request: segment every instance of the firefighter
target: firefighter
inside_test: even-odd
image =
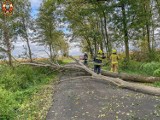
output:
[[[117,52],[114,48],[112,51],[111,57],[110,55],[111,65],[111,72],[118,72],[118,62],[119,58],[117,54]]]
[[[102,60],[106,58],[105,57],[103,54],[102,50],[99,50],[98,53],[94,58],[94,72],[98,74],[102,73],[101,72]]]
[[[85,64],[87,67],[88,63],[88,56],[87,52],[85,52],[83,58],[84,62],[84,66]]]

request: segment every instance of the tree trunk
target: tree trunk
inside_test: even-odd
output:
[[[51,61],[53,60],[52,47],[51,43],[49,46],[50,57]]]
[[[126,15],[125,6],[123,3],[121,9],[122,9],[123,23],[123,27],[124,37],[125,49],[126,59],[128,63],[129,61],[129,44],[128,31],[127,24]]]
[[[107,25],[107,19],[104,11],[103,10],[104,23],[104,28],[107,42],[108,54],[109,57],[111,53],[111,45],[108,34]]]
[[[151,39],[152,43],[151,48],[153,52],[155,49],[155,44],[154,46],[155,42],[155,30],[154,17],[152,11],[151,12],[152,17],[151,15],[152,20],[151,18],[152,22],[152,26],[151,24],[152,28],[152,33],[151,31],[152,35],[152,41]],[[154,1],[152,0],[152,4],[151,2],[152,6],[151,4],[151,10],[155,9],[154,8],[153,3],[154,5]]]
[[[147,36],[147,42],[148,48],[148,52],[151,53],[151,49],[150,40],[150,28],[148,24],[146,24]]]
[[[102,75],[111,77],[118,78],[122,79],[126,81],[136,82],[145,83],[149,83],[160,82],[160,77],[146,77],[138,75],[129,75],[125,73],[115,73],[107,71],[102,70]]]
[[[28,37],[26,38],[27,42],[27,45],[29,54],[30,62],[33,62],[31,49],[30,46]]]
[[[55,70],[63,71],[65,70],[69,71],[67,70],[74,70],[74,71],[79,69],[81,72],[81,70],[86,71],[90,76],[91,74],[92,78],[104,80],[110,83],[111,84],[115,85],[119,87],[129,89],[134,91],[143,93],[148,94],[159,96],[160,96],[160,88],[157,88],[145,85],[129,82],[124,81],[121,79],[117,78],[107,77],[102,75],[98,75],[92,71],[92,70],[88,68],[83,64],[76,59],[72,57],[70,57],[78,63],[76,64],[70,64],[62,66],[51,64],[52,65],[48,64],[44,64],[30,63],[25,63],[23,64],[33,65],[41,67],[50,67],[54,69]]]
[[[23,24],[23,25],[25,33],[25,37],[28,49],[28,51],[30,62],[33,62],[31,49],[30,46],[28,37],[27,30],[25,23],[25,21],[24,17],[22,18]]]
[[[104,50],[103,45],[103,40],[101,39],[100,38],[99,43],[100,49],[103,51]],[[97,21],[97,32],[99,30],[100,32],[101,26],[101,25],[98,19]]]
[[[152,43],[152,51],[156,50],[155,49],[155,30],[154,32],[155,29],[153,24],[152,28],[153,26],[152,31],[152,36],[153,34]]]
[[[97,16],[99,16],[100,21],[99,19],[100,23],[100,29],[99,29],[102,35],[103,39],[101,45],[101,47],[102,45],[104,49],[105,47],[105,49],[108,54],[108,48],[107,41],[109,41],[108,32],[106,28],[107,28],[107,23],[108,22],[104,20],[106,20],[106,16],[104,10],[102,9],[103,10],[99,12]],[[102,7],[100,3],[97,3],[98,7],[97,9],[101,9],[101,7]],[[106,24],[104,24],[105,22]]]
[[[95,49],[94,53],[96,56],[97,52],[97,41],[94,35],[94,49]]]
[[[103,27],[103,22],[102,18],[100,18],[101,24],[101,31],[103,38],[104,43],[106,51],[107,52],[108,51],[107,47],[108,49],[107,45],[106,38]]]
[[[148,0],[144,2],[144,13],[146,14],[145,19],[145,24],[147,35],[147,45],[148,51],[149,55],[148,53],[149,56],[148,57],[150,58],[151,51],[150,38],[150,22],[151,18],[150,13],[151,15],[150,10],[151,12],[150,8],[151,10],[150,5],[150,0]]]
[[[157,88],[149,86],[139,84],[135,83],[127,82],[122,80],[122,79],[107,77],[102,75],[98,75],[88,68],[83,64],[77,60],[75,58],[71,57],[72,58],[80,65],[79,68],[83,69],[87,72],[91,74],[93,78],[100,79],[102,79],[110,83],[119,87],[129,89],[134,91],[141,92],[146,94],[157,95],[155,96],[160,96],[160,88]]]
[[[86,41],[88,45],[90,51],[91,57],[92,59],[93,57],[93,53],[91,44],[90,40],[86,38]]]
[[[9,34],[8,27],[6,21],[7,23],[6,19],[6,15],[4,18],[4,28],[5,26],[4,31],[4,36],[5,42],[7,49],[7,54],[9,62],[9,65],[12,66],[14,65],[12,65],[12,61],[11,48],[11,42],[9,38]]]

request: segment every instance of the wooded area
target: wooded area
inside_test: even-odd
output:
[[[78,42],[82,51],[90,53],[91,58],[97,54],[98,48],[105,52],[108,59],[110,56],[113,48],[118,50],[121,56],[121,61],[125,68],[131,64],[130,60],[142,62],[160,61],[159,50],[159,38],[160,8],[160,4],[158,0],[146,0],[148,1],[140,0],[101,0],[103,1],[94,0],[44,0],[40,6],[38,15],[36,18],[32,18],[31,13],[31,5],[29,1],[17,0],[19,1],[13,1],[13,5],[15,3],[13,15],[9,16],[5,16],[2,12],[0,17],[1,21],[0,29],[1,31],[0,37],[1,37],[0,42],[1,46],[0,51],[3,55],[7,54],[8,64],[13,67],[13,62],[14,56],[12,56],[12,52],[14,48],[13,44],[19,37],[24,43],[25,41],[27,46],[25,56],[30,59],[30,62],[33,62],[33,53],[30,46],[30,42],[45,46],[49,49],[45,51],[48,55],[50,60],[49,60],[52,65],[57,65],[57,59],[61,53],[62,56],[68,56],[69,52],[69,42]],[[154,82],[159,81],[159,77],[145,77],[133,75],[111,73],[106,71],[101,73],[105,75],[131,81],[140,82]],[[158,67],[154,73],[159,74],[160,69]],[[68,33],[64,30],[60,30],[60,28],[67,29]],[[123,50],[125,54],[123,56]]]
[[[18,0],[13,0],[14,8],[14,12],[12,16],[4,16],[2,12],[0,17],[1,23],[0,27],[1,31],[1,45],[0,52],[4,55],[8,55],[9,63],[12,67],[12,52],[14,48],[13,44],[19,36],[21,40],[26,42],[26,51],[25,56],[30,59],[31,63],[33,61],[32,55],[33,53],[30,47],[30,42],[36,43],[40,45],[47,46],[49,53],[46,51],[49,56],[53,61],[60,51],[64,56],[68,55],[69,46],[66,37],[70,38],[70,42],[79,42],[82,51],[89,52],[92,58],[96,54],[98,49],[100,48],[110,56],[112,48],[125,53],[124,59],[127,61],[130,59],[141,61],[159,61],[159,42],[160,4],[158,0],[133,0],[135,1],[129,0],[77,0],[44,0],[41,5],[37,18],[32,18],[30,14],[31,12],[31,5],[29,1]],[[57,28],[67,29],[69,32],[60,31]]]
[[[113,112],[111,115],[117,115],[117,111],[110,111],[110,107],[115,107],[120,110],[117,106],[117,101],[125,103],[120,103],[124,108],[124,112],[131,108],[136,108],[135,111],[142,116],[143,110],[151,107],[147,105],[152,103],[153,111],[152,115],[147,111],[146,113],[157,118],[160,113],[159,107],[160,85],[160,0],[43,0],[37,10],[37,14],[34,16],[35,9],[31,4],[32,0],[11,0],[14,10],[12,15],[5,15],[0,11],[0,109],[0,119],[4,120],[27,119],[37,119],[41,120],[46,118],[47,111],[51,105],[53,96],[53,84],[65,83],[59,87],[64,89],[55,89],[62,92],[56,101],[62,99],[66,106],[70,105],[66,110],[58,104],[56,105],[66,112],[76,112],[76,117],[78,112],[68,108],[77,107],[79,98],[75,96],[77,94],[86,96],[81,100],[85,107],[88,105],[95,107],[100,107],[97,116],[92,119],[99,117],[103,110],[107,113]],[[93,59],[97,54],[99,50],[104,54],[101,66],[102,70],[100,74],[93,72]],[[36,59],[34,55],[37,46],[41,46],[45,48],[44,52],[49,56],[45,59],[41,58]],[[117,51],[116,59],[117,59],[116,67],[118,68],[115,73],[111,72],[111,55],[113,50]],[[88,64],[85,66],[79,58],[79,54],[84,52],[88,54]],[[25,45],[20,46],[22,54],[15,56],[14,52],[17,41]],[[79,113],[80,117],[86,115],[90,117],[88,113],[82,109],[84,113]],[[107,103],[114,102],[107,108],[101,108]],[[89,90],[89,94],[84,91],[79,92],[80,89]],[[71,57],[70,52],[75,52],[77,55]],[[89,100],[93,100],[92,97],[96,99],[94,104]],[[137,110],[144,106],[141,113]],[[74,85],[73,93],[65,91],[70,91]],[[122,118],[128,116],[128,112],[126,115],[122,114]],[[80,51],[71,49],[78,47]],[[65,93],[68,99],[63,99]],[[146,104],[141,105],[145,99]],[[92,92],[93,96],[88,98]],[[126,105],[133,103],[130,107]],[[140,106],[137,106],[140,99]],[[32,44],[36,44],[34,49]],[[88,104],[83,102],[88,100]],[[60,75],[65,73],[69,75]],[[104,93],[98,96],[100,92]],[[104,102],[98,102],[103,99]],[[126,98],[129,103],[126,104]],[[6,1],[2,0],[1,4]],[[94,83],[90,84],[93,79]],[[73,76],[69,73],[73,72]],[[156,109],[159,113],[155,113]],[[76,79],[76,82],[71,81]],[[76,94],[75,90],[79,91]],[[71,101],[77,106],[74,106]],[[54,116],[57,116],[56,111]],[[101,116],[106,116],[103,113]],[[63,85],[67,86],[66,89]],[[61,114],[58,115],[62,118]]]

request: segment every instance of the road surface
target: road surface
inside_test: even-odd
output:
[[[140,93],[134,92],[126,89],[122,89],[115,86],[111,85],[105,81],[96,79],[93,79],[86,77],[81,78],[81,77],[74,79],[74,77],[85,75],[85,73],[77,73],[73,71],[71,73],[71,71],[63,74],[60,78],[60,83],[56,86],[56,91],[53,98],[53,104],[50,109],[47,116],[46,120],[160,120],[160,97],[157,97]]]

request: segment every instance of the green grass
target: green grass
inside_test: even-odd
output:
[[[44,103],[47,103],[48,102],[48,99],[45,99],[44,97],[49,95],[50,93],[52,93],[52,89],[51,86],[49,86],[52,83],[56,81],[57,73],[52,71],[54,71],[48,68],[37,68],[37,67],[25,66],[19,66],[13,69],[6,65],[2,65],[0,66],[0,120],[13,120],[21,118],[21,119],[25,119],[25,117],[29,117],[30,118],[30,120],[34,120],[35,117],[42,116],[42,115],[39,115],[39,113],[42,113],[43,114],[43,112],[36,113],[36,111],[39,111],[39,109],[41,109],[46,106],[42,106],[38,107],[40,104],[42,104],[39,100],[44,101],[45,100],[45,102]],[[35,103],[35,98],[38,98]],[[33,106],[31,103],[35,103]],[[49,92],[44,92],[45,90]],[[33,98],[33,96],[35,97]],[[43,96],[43,98],[41,98]],[[46,110],[47,108],[45,109]]]
[[[147,76],[145,77],[149,76],[160,77],[160,63],[158,62],[151,62],[145,63],[134,61],[129,61],[131,62],[127,65],[129,66],[125,66],[125,62],[121,61],[119,61],[119,73],[127,73],[133,75],[138,75]],[[103,65],[102,69],[107,70],[109,71],[110,69],[110,65],[108,64],[104,66]],[[160,82],[156,82],[152,84],[152,86],[159,87],[160,87]]]

